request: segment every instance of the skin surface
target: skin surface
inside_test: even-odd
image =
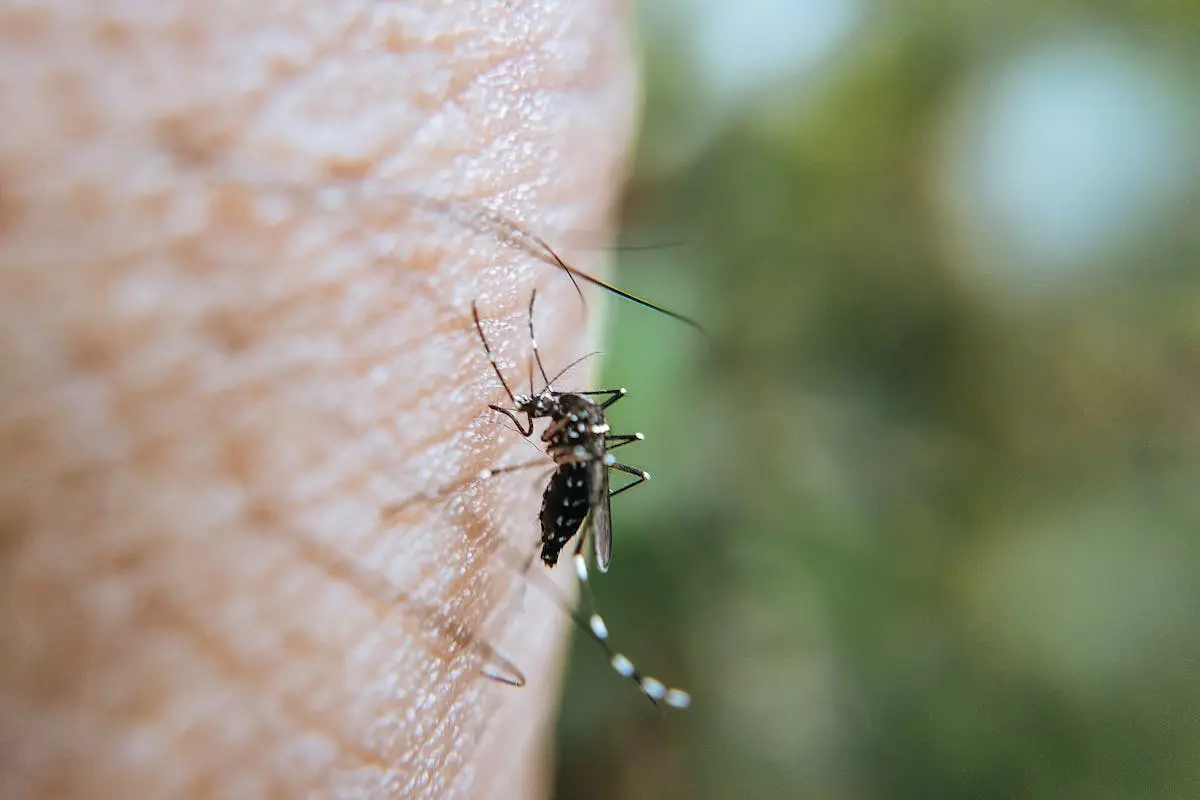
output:
[[[308,3],[59,1],[0,6],[0,577],[0,765],[6,797],[389,796],[423,798],[543,796],[550,768],[547,737],[567,621],[535,591],[521,593],[507,553],[527,554],[537,538],[538,470],[514,474],[381,520],[380,508],[497,465],[530,459],[535,451],[484,408],[503,399],[469,320],[473,298],[515,385],[527,374],[526,303],[537,285],[539,345],[552,373],[588,350],[588,318],[564,275],[469,221],[481,200],[554,242],[557,232],[603,230],[630,141],[635,90],[621,6],[605,0],[490,2],[312,0]],[[481,640],[494,644],[524,672],[529,684],[517,690],[479,677],[488,657]],[[565,252],[579,268],[596,271],[596,253]],[[416,196],[473,199],[452,207],[421,202]],[[568,382],[587,382],[586,364]]]

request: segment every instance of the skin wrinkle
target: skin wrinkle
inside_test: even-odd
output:
[[[231,684],[254,682],[255,668],[262,669],[262,665],[254,664],[228,646],[226,637],[208,632],[204,621],[191,617],[186,610],[176,607],[170,593],[160,592],[152,596],[144,607],[155,611],[139,620],[151,629],[159,629],[164,635],[181,637],[189,641],[189,650],[204,659]],[[337,715],[309,708],[305,702],[308,695],[297,690],[277,696],[278,710],[290,729],[329,731],[337,729],[342,721]],[[338,757],[343,766],[357,768],[366,765],[381,765],[378,754],[356,744],[347,730],[339,738]],[[302,663],[307,658],[325,651],[321,644],[288,636],[285,647],[280,648],[279,657],[291,663]],[[250,750],[239,753],[235,750],[227,756],[222,767],[234,772],[238,770],[237,756],[245,760],[247,771],[268,774],[264,767],[251,763],[257,755]],[[293,791],[304,788],[302,783],[289,786]]]
[[[473,488],[391,525],[379,520],[380,507],[487,467],[529,459],[530,446],[482,410],[501,397],[470,321],[469,301],[478,296],[491,342],[520,366],[528,348],[523,305],[539,286],[539,337],[548,363],[567,363],[586,349],[579,301],[565,276],[484,227],[360,191],[334,210],[304,196],[323,179],[362,176],[498,207],[554,243],[556,230],[599,230],[620,173],[631,127],[632,69],[614,6],[601,0],[574,3],[321,0],[308,4],[62,2],[0,11],[0,115],[18,122],[0,128],[0,439],[0,649],[0,767],[10,796],[384,795],[419,797],[536,797],[546,792],[546,734],[566,620],[533,591],[521,615],[501,613],[518,582],[495,547],[523,553],[536,541],[539,487],[524,473]],[[499,686],[478,676],[495,645],[529,677],[523,690]],[[291,183],[281,208],[256,182],[264,177]]]

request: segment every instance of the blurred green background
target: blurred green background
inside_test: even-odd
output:
[[[614,502],[614,569],[594,582],[617,646],[649,672],[694,692],[693,710],[662,715],[612,673],[595,644],[577,636],[559,724],[559,798],[1200,798],[1200,153],[1200,7],[1194,1],[869,3],[858,0],[644,2],[639,14],[648,101],[640,150],[624,209],[627,242],[685,241],[684,246],[621,254],[617,283],[705,321],[713,344],[658,314],[610,300],[604,384],[629,386],[632,394],[614,410],[614,429],[645,431],[649,442],[621,452],[655,479]]]

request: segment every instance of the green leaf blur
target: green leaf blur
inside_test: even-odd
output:
[[[1200,11],[1193,2],[865,4],[842,43],[817,63],[733,101],[716,101],[688,63],[685,3],[642,10],[647,100],[643,146],[623,209],[629,243],[684,242],[680,247],[618,253],[617,284],[703,320],[714,341],[642,308],[609,300],[604,385],[625,385],[632,394],[614,410],[614,430],[646,432],[648,441],[619,451],[624,461],[650,470],[655,480],[614,501],[614,565],[594,583],[616,646],[648,672],[694,693],[692,710],[660,714],[612,672],[594,644],[577,636],[559,724],[558,798],[1193,798],[1200,795],[1200,248],[1195,153],[1163,175],[1185,187],[1157,210],[1127,231],[1081,229],[1079,237],[1108,236],[1064,266],[1035,267],[1001,225],[969,226],[954,184],[974,192],[972,150],[972,98],[987,97],[992,78],[1031,53],[1055,54],[1092,40],[1144,58],[1169,83],[1165,108],[1195,135]]]

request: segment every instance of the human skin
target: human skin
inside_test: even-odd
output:
[[[548,366],[561,367],[588,350],[588,318],[564,274],[424,197],[482,200],[553,242],[556,232],[604,230],[630,142],[635,90],[622,5],[614,0],[473,2],[330,0],[290,3],[58,1],[0,6],[0,634],[0,767],[5,797],[363,796],[531,798],[547,793],[548,736],[567,626],[560,609],[523,585],[501,553],[525,552],[537,537],[538,469],[497,479],[385,517],[382,507],[534,453],[486,404],[504,400],[471,324],[470,303],[476,298],[490,339],[517,383],[527,375],[526,303],[538,286],[538,339]],[[493,644],[523,672],[528,684],[516,689],[480,677]],[[599,269],[594,251],[568,254],[581,269]],[[343,195],[318,191],[337,180]]]

